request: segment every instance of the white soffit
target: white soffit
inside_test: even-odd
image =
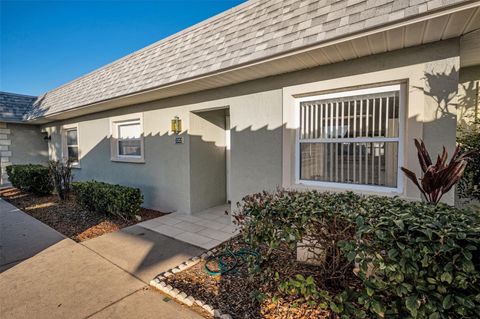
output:
[[[463,36],[460,41],[460,54],[461,58],[460,62],[462,67],[466,67],[476,65],[480,65],[480,29],[469,33]]]
[[[215,73],[167,85],[157,88],[80,107],[34,120],[35,123],[42,123],[69,118],[130,105],[148,102],[164,98],[230,85],[246,81],[344,61],[371,55],[458,37],[463,35],[462,66],[474,65],[480,63],[479,51],[480,45],[478,32],[472,32],[480,29],[480,1],[467,6],[455,8],[448,12],[441,12],[379,28],[359,34],[341,38],[300,50]]]

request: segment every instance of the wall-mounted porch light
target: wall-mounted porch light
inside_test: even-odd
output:
[[[174,119],[171,120],[171,131],[175,134],[179,134],[182,130],[182,120],[177,116],[175,116]]]

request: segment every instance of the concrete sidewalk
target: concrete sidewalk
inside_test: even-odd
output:
[[[23,212],[7,202],[0,199],[0,273],[3,271],[49,247],[56,243],[65,239],[63,235],[46,225]]]
[[[137,226],[125,229],[119,232],[102,236],[80,244],[63,237],[56,237],[48,248],[39,251],[40,244],[33,250],[29,246],[32,242],[25,240],[15,240],[15,238],[29,238],[30,234],[24,234],[25,227],[13,226],[7,236],[2,234],[3,241],[8,243],[9,250],[35,251],[35,255],[22,261],[18,261],[0,274],[0,318],[129,318],[198,319],[202,317],[188,308],[171,301],[165,302],[162,294],[149,288],[146,283],[156,274],[171,267],[173,263],[199,252],[197,248],[171,239]],[[31,217],[11,207],[0,199],[2,209],[0,213],[2,230],[12,225],[36,225],[37,221]],[[48,242],[49,237],[54,231],[42,223],[35,229],[37,238],[47,238],[43,242],[44,247]]]
[[[149,229],[136,225],[134,225],[113,233],[108,234],[89,240],[82,242],[83,245],[124,270],[138,278],[147,284],[158,274],[174,267],[191,257],[200,255],[205,250],[158,233]]]

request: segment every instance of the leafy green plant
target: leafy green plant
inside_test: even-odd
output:
[[[278,262],[279,251],[286,249],[294,250],[297,242],[302,242],[305,235],[321,241],[332,236],[339,251],[330,256],[338,256],[338,266],[332,269],[322,264],[308,272],[312,277],[303,273],[302,277],[280,274],[277,278],[280,295],[292,295],[307,302],[326,303],[329,309],[343,317],[396,318],[475,318],[480,311],[480,215],[469,210],[461,210],[441,203],[434,205],[424,202],[410,202],[393,197],[361,196],[350,193],[319,193],[314,191],[300,192],[278,190],[274,193],[262,193],[245,197],[237,218],[242,230],[243,239],[256,249],[265,249],[264,259]],[[341,229],[350,229],[342,233],[337,228],[327,228],[328,223],[342,221]],[[322,231],[317,228],[309,228],[316,223],[324,227]],[[274,274],[265,274],[262,278],[271,278]],[[265,273],[271,270],[261,268]],[[333,263],[327,258],[325,263]]]
[[[11,165],[6,168],[8,177],[13,186],[27,192],[31,192],[40,195],[44,195],[51,194],[53,187],[50,177],[48,167],[40,165],[32,164],[26,164],[24,165]]]
[[[408,202],[398,199],[375,197],[367,197],[362,200],[363,211],[356,215],[357,231],[355,241],[344,242],[341,246],[343,252],[359,265],[359,276],[364,286],[360,290],[357,302],[368,311],[375,313],[381,317],[446,318],[458,317],[475,318],[480,309],[480,215],[469,210],[460,210],[444,204],[435,205],[419,202]]]
[[[139,189],[120,185],[116,185],[94,181],[88,181],[84,182],[73,182],[72,187],[76,201],[83,207],[89,210],[107,213],[125,219],[132,218],[138,212],[143,201],[143,196]]]
[[[449,163],[447,164],[448,153],[444,147],[441,155],[438,155],[437,160],[434,165],[423,141],[415,138],[415,145],[417,149],[418,157],[423,174],[422,178],[418,179],[415,173],[403,167],[401,168],[407,177],[414,182],[420,191],[425,197],[428,202],[436,204],[440,201],[444,194],[448,192],[461,178],[467,165],[467,160],[479,151],[473,150],[460,154],[460,148],[458,145],[453,154]]]
[[[468,159],[469,163],[466,168],[463,176],[459,183],[459,196],[462,198],[470,198],[480,200],[480,155],[476,155]],[[462,152],[469,152],[477,150],[480,150],[480,119],[478,119],[469,127],[461,127],[459,130],[459,136],[457,140],[460,146]]]
[[[350,272],[348,263],[338,247],[338,243],[344,240],[353,238],[355,230],[354,225],[347,217],[338,212],[355,210],[357,205],[355,200],[358,196],[352,193],[330,194],[326,195],[315,192],[300,192],[280,190],[274,193],[264,192],[247,196],[243,200],[240,211],[235,217],[242,228],[245,241],[255,247],[263,245],[267,248],[266,257],[278,250],[287,248],[293,250],[299,247],[306,249],[319,266],[319,271],[326,279],[336,285],[341,285],[342,281]]]
[[[280,292],[286,294],[295,296],[299,296],[307,301],[314,301],[320,298],[321,294],[318,290],[313,277],[309,275],[306,279],[302,274],[297,274],[294,278],[290,278],[285,281],[281,281],[278,271],[275,275],[276,280],[279,281],[278,288]]]
[[[73,178],[72,174],[72,170],[70,161],[63,162],[61,161],[55,161],[53,160],[49,162],[49,171],[52,181],[55,190],[60,200],[65,200],[69,192],[70,192],[71,184]]]

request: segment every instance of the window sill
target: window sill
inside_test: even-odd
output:
[[[143,164],[145,163],[145,160],[142,158],[111,158],[111,161],[114,162],[132,163]]]

